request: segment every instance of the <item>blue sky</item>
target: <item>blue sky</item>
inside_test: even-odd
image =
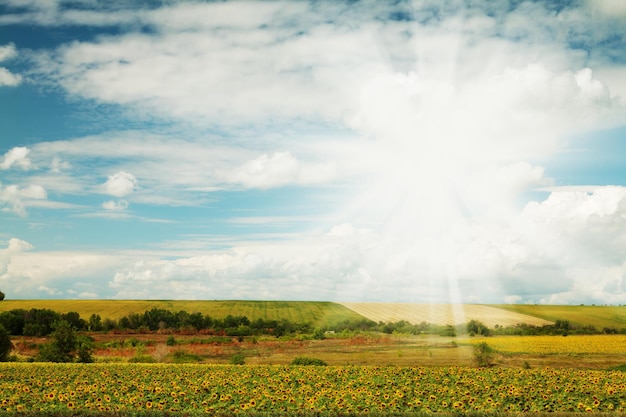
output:
[[[113,2],[46,0],[7,0],[0,5],[0,286],[8,298],[227,299],[266,299],[343,301],[626,304],[626,167],[626,6],[619,0],[542,1],[258,2]]]

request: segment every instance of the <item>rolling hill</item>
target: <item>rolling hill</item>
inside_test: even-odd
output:
[[[346,320],[356,320],[367,318],[376,322],[394,322],[402,320],[415,324],[425,322],[440,325],[461,325],[473,319],[480,321],[489,327],[499,326],[509,326],[521,323],[538,326],[552,324],[557,320],[566,320],[575,326],[593,326],[599,329],[607,328],[626,329],[626,307],[618,306],[556,306],[534,305],[420,304],[398,303],[372,303],[348,302],[344,303],[296,301],[188,300],[5,300],[0,303],[0,312],[16,309],[46,308],[62,313],[73,311],[77,312],[86,320],[92,314],[98,314],[103,318],[118,319],[131,313],[140,313],[155,308],[176,311],[198,312],[217,318],[222,318],[228,315],[245,316],[252,320],[259,318],[271,320],[287,319],[293,322],[308,322],[317,327],[322,327]]]

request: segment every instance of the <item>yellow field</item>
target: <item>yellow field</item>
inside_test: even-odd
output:
[[[572,335],[567,337],[559,336],[507,336],[480,338],[470,338],[470,343],[477,343],[484,342],[500,352],[507,353],[523,353],[537,355],[555,355],[562,354],[569,355],[573,354],[588,355],[597,355],[604,354],[608,355],[619,354],[624,355],[624,362],[626,362],[626,335]]]
[[[477,320],[489,327],[502,326],[513,326],[520,323],[538,326],[553,324],[553,322],[532,316],[485,305],[461,304],[456,305],[448,304],[419,304],[397,303],[368,303],[349,302],[340,304],[375,322],[395,322],[403,320],[413,324],[418,324],[423,322],[441,325],[460,325],[472,320]]]
[[[191,416],[258,412],[276,415],[300,415],[304,412],[353,415],[376,413],[455,412],[459,415],[470,412],[519,413],[591,411],[609,413],[625,413],[626,374],[622,372],[568,370],[562,369],[486,369],[455,367],[429,368],[416,367],[344,366],[315,367],[297,366],[265,366],[101,364],[46,364],[2,363],[0,367],[0,410],[6,412],[70,412],[79,415],[84,412],[128,415],[145,411],[186,413]]]
[[[235,300],[5,300],[0,303],[0,312],[16,309],[50,309],[59,313],[78,312],[83,319],[87,319],[93,314],[99,314],[103,320],[107,318],[117,320],[132,313],[139,314],[154,308],[175,311],[199,312],[214,318],[223,318],[228,315],[237,316],[245,316],[252,321],[260,318],[268,320],[275,320],[286,319],[294,323],[310,323],[315,326],[323,326],[345,320],[358,320],[363,318],[358,314],[336,303],[328,302],[257,301]]]

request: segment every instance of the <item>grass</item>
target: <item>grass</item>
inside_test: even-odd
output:
[[[617,329],[626,328],[626,306],[591,306],[581,305],[577,306],[559,305],[497,305],[496,307],[506,310],[538,317],[549,321],[564,320],[569,321],[571,325],[580,327],[592,325],[598,329],[609,328],[615,328]]]

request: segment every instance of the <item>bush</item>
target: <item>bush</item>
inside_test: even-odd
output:
[[[245,356],[242,354],[238,353],[231,356],[230,360],[230,364],[235,365],[244,365],[245,363]]]
[[[83,363],[93,363],[94,361],[92,354],[93,346],[94,342],[93,338],[83,335],[77,336],[77,353],[76,362]]]
[[[129,363],[155,363],[156,361],[152,356],[148,355],[136,355],[128,360]]]
[[[479,367],[488,367],[493,366],[493,359],[495,355],[494,349],[485,342],[481,342],[481,343],[474,345],[473,350],[474,356],[474,360],[475,364]]]
[[[190,353],[183,350],[173,352],[171,356],[171,361],[174,363],[193,363],[202,361],[202,357],[196,354]]]
[[[313,366],[327,366],[326,362],[320,359],[307,357],[296,357],[291,363],[291,365]]]
[[[76,332],[67,320],[60,320],[54,324],[54,331],[52,334],[52,341],[44,344],[39,351],[38,359],[42,361],[53,362],[72,362],[74,358],[76,347],[77,349],[77,337]]]
[[[10,335],[6,328],[0,324],[0,362],[6,362],[9,358],[9,354],[13,348],[12,341],[11,343]]]

